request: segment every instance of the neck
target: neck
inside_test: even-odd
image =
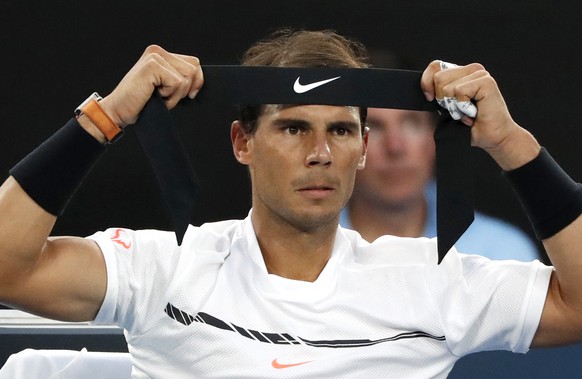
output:
[[[296,227],[286,221],[267,212],[253,209],[252,218],[253,225],[257,238],[268,272],[285,278],[312,282],[316,280],[331,256],[337,230],[337,217],[332,221],[321,226],[305,230]]]
[[[405,237],[418,237],[422,236],[427,215],[427,206],[424,198],[392,206],[385,204],[376,204],[366,200],[354,197],[350,200],[349,207],[349,215],[352,228],[360,233],[364,239],[371,242],[384,235],[391,235]]]

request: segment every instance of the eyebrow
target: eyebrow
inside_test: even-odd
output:
[[[289,118],[280,118],[273,121],[274,126],[283,126],[294,125],[300,127],[307,128],[311,126],[311,123],[303,119]],[[334,121],[327,124],[327,127],[331,127],[336,128],[340,127],[348,129],[360,129],[360,124],[353,121],[348,121],[342,120],[340,121]]]
[[[308,122],[302,119],[288,118],[278,118],[273,121],[274,126],[283,126],[294,125],[305,128],[310,126],[311,123]]]

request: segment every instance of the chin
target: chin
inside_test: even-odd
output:
[[[294,214],[289,221],[292,224],[298,229],[302,230],[307,231],[319,228],[323,226],[328,226],[331,222],[335,225],[337,224],[337,218],[339,214],[339,210],[332,212],[307,212],[309,211]]]

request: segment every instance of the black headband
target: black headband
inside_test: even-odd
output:
[[[335,68],[300,68],[221,66],[202,66],[205,82],[195,101],[201,104],[253,105],[270,104],[318,104],[433,111],[440,109],[435,103],[426,101],[420,87],[421,73],[416,71],[381,69]],[[155,94],[145,106],[135,127],[135,132],[153,168],[171,216],[178,242],[182,240],[190,221],[190,214],[199,190],[191,165],[177,135],[170,116],[161,98]],[[438,264],[448,251],[473,221],[473,192],[471,175],[470,148],[470,129],[449,117],[447,112],[442,113],[435,132],[436,153]]]

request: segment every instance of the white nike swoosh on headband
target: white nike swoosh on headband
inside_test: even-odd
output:
[[[295,92],[299,94],[307,92],[313,89],[323,85],[340,78],[340,76],[339,76],[337,77],[336,77],[320,81],[319,81],[304,85],[300,84],[299,79],[300,81],[300,77],[297,78],[294,84],[293,89]]]

